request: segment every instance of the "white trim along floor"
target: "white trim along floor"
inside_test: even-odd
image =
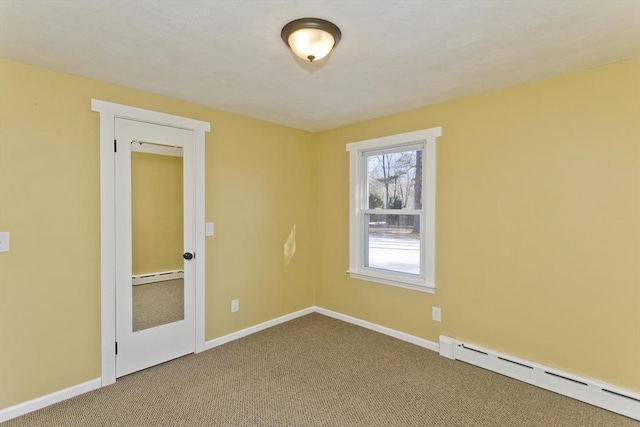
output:
[[[421,338],[350,316],[316,306],[312,306],[206,342],[205,349],[210,349],[308,314],[315,312],[349,323],[354,324],[396,338],[439,353],[445,357],[470,363],[516,379],[611,411],[640,421],[640,396],[636,393],[605,384],[589,378],[582,377],[470,344],[457,341],[452,337],[441,336],[438,343]],[[96,379],[0,410],[0,423],[11,419],[101,387],[101,378]]]

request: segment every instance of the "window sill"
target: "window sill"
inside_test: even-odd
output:
[[[419,284],[401,280],[394,278],[388,278],[366,273],[354,271],[347,271],[351,278],[361,280],[384,284],[421,292],[434,294],[436,288],[435,284]]]

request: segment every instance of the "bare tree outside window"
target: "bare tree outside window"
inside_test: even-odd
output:
[[[416,153],[416,169],[414,191],[415,196],[414,199],[414,209],[422,209],[422,164],[423,166],[422,157],[422,151],[418,150]],[[418,234],[420,233],[420,221],[416,221],[413,225],[413,233]]]
[[[413,150],[393,153],[368,156],[367,160],[369,188],[369,193],[373,200],[379,199],[383,201],[383,206],[369,206],[370,209],[380,208],[391,209],[398,209],[415,208],[416,200],[415,194],[416,182],[422,180],[416,178],[417,174],[421,174],[421,160],[422,154],[421,150]],[[420,161],[420,170],[418,170],[418,157]]]

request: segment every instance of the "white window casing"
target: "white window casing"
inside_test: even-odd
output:
[[[350,154],[350,190],[349,223],[350,231],[349,268],[348,272],[352,278],[391,285],[431,293],[435,292],[435,215],[436,141],[442,134],[442,127],[421,130],[351,143],[347,144],[346,149]],[[419,150],[422,149],[422,209],[418,210],[405,209],[401,210],[377,209],[369,209],[366,155],[390,153],[406,150]],[[409,274],[397,271],[369,267],[365,266],[365,229],[364,217],[368,214],[418,215],[420,219],[420,274]]]

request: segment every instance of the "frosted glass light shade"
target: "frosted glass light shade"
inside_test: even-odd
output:
[[[281,33],[282,39],[292,50],[297,56],[304,60],[311,62],[321,59],[328,55],[341,38],[341,33],[338,27],[328,21],[315,18],[303,18],[291,22],[284,26]]]
[[[305,60],[312,61],[324,58],[332,49],[335,43],[335,41],[332,35],[322,30],[316,29],[302,29],[292,33],[288,39],[288,43],[293,52],[299,57]]]

